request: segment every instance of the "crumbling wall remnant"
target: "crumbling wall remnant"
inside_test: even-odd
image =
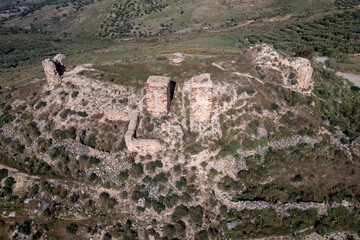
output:
[[[197,76],[194,76],[191,80],[190,113],[190,120],[201,122],[209,120],[211,116],[214,88],[209,73],[205,73]]]
[[[313,69],[309,60],[308,59],[299,57],[295,61],[289,62],[287,59],[282,62],[285,65],[287,65],[294,69],[297,73],[297,80],[298,84],[301,88],[306,89],[311,85],[312,81],[312,79]]]
[[[136,131],[138,127],[139,121],[139,113],[138,111],[134,111],[131,115],[130,124],[129,122],[128,130],[125,135],[125,142],[127,147],[129,151],[133,152],[137,152],[142,155],[151,154],[153,154],[161,150],[162,146],[159,140],[155,139],[140,139],[136,138]]]
[[[67,66],[67,63],[66,56],[62,54],[57,54],[52,60],[50,59],[46,59],[42,61],[42,63],[46,77],[48,82],[49,88],[50,89],[52,90],[56,85],[60,85],[61,83],[61,77],[66,70]]]
[[[158,116],[165,115],[168,113],[171,99],[170,98],[170,78],[162,76],[150,76],[147,81],[146,92],[146,99],[147,109],[150,114],[154,116]]]

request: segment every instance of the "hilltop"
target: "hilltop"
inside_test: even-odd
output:
[[[338,236],[353,235],[358,228],[358,215],[359,113],[356,108],[360,101],[359,92],[354,86],[314,62],[286,57],[265,45],[259,45],[232,56],[202,57],[178,54],[142,65],[118,63],[98,65],[92,64],[69,66],[58,82],[37,81],[17,88],[3,88],[2,93],[1,137],[2,175],[5,186],[2,193],[2,222],[9,230],[8,235],[17,238],[33,235],[45,238],[71,238],[75,236],[84,238],[171,239],[243,238],[267,236],[303,237],[338,232]],[[158,113],[151,111],[152,98],[147,94],[168,94],[157,89],[168,84],[170,80],[176,83],[169,109]],[[142,76],[161,75],[169,78],[149,78],[148,82],[139,78],[137,69],[142,69]],[[206,99],[193,94],[201,89],[208,89]],[[205,113],[194,112],[195,103],[199,109],[208,106]],[[63,58],[57,56],[54,63],[67,65]],[[153,106],[159,109],[161,101]],[[209,100],[211,105],[202,105]],[[182,61],[172,60],[181,57]]]

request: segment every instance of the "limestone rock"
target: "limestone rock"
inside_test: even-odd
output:
[[[170,106],[170,78],[161,76],[150,76],[147,81],[146,93],[146,97],[147,109],[150,114],[154,116],[158,116],[165,115],[167,114]]]
[[[159,140],[155,139],[140,139],[136,138],[136,131],[138,126],[139,120],[139,112],[135,111],[131,114],[130,124],[129,122],[128,130],[125,135],[125,142],[127,147],[129,151],[133,152],[137,152],[142,155],[151,154],[153,154],[161,150],[162,146]]]
[[[250,49],[250,50],[253,54],[254,58],[254,62],[257,66],[258,65],[266,67],[270,67],[277,66],[281,60],[282,59],[281,57],[275,49],[270,46],[265,44],[260,44],[262,45],[257,45],[251,48]]]
[[[256,65],[277,70],[281,69],[280,66],[284,66],[288,68],[291,68],[295,70],[297,74],[297,80],[299,88],[307,89],[311,85],[312,81],[312,77],[313,69],[309,60],[304,58],[300,57],[293,61],[292,61],[279,55],[277,51],[273,48],[265,44],[261,44],[251,48],[251,51]]]
[[[211,115],[214,89],[209,73],[205,73],[197,76],[194,76],[191,80],[191,85],[190,108],[190,119],[194,121],[198,121],[200,122],[209,120]]]
[[[227,223],[227,228],[230,230],[238,226],[238,222],[236,221],[232,221]]]
[[[173,64],[177,65],[181,63],[185,60],[186,57],[181,53],[179,52],[175,52],[177,53],[174,53],[170,59],[170,63]]]

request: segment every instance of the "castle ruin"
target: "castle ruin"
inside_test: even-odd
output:
[[[125,142],[127,147],[129,151],[133,152],[137,152],[142,155],[151,154],[155,153],[160,150],[161,150],[161,144],[159,140],[155,139],[140,139],[136,138],[136,131],[138,127],[139,121],[139,113],[138,111],[134,111],[131,115],[130,123],[129,124],[128,129],[125,135]]]
[[[299,57],[294,61],[291,62],[290,65],[297,73],[297,80],[298,84],[301,88],[306,89],[309,87],[312,82],[312,79],[313,69],[309,60],[308,59]]]
[[[190,108],[190,119],[194,121],[201,122],[209,120],[211,116],[212,105],[213,99],[213,95],[214,89],[213,84],[210,78],[210,73],[207,73],[195,76],[191,79],[191,85]]]
[[[170,78],[161,76],[150,76],[147,81],[146,92],[146,99],[147,109],[150,114],[154,116],[158,116],[165,115],[168,113],[170,106],[170,100],[171,102],[170,93],[171,89],[170,82]]]
[[[67,66],[67,63],[66,56],[62,54],[57,54],[52,60],[50,59],[46,59],[42,61],[42,63],[44,70],[48,83],[49,88],[50,90],[54,89],[54,87],[61,84],[61,77],[66,70]]]

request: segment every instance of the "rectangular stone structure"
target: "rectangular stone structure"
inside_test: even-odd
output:
[[[53,86],[60,85],[61,83],[61,77],[58,71],[57,70],[56,64],[53,60],[47,59],[45,59],[42,63],[47,80],[48,81],[49,89],[53,89],[55,87]]]
[[[193,121],[201,122],[209,120],[211,116],[214,88],[209,73],[205,73],[197,76],[192,77],[191,82],[190,110],[190,120]]]
[[[146,98],[147,110],[151,115],[156,116],[166,115],[168,113],[170,106],[170,78],[162,76],[150,76],[147,81],[146,92]]]
[[[61,76],[63,75],[66,70],[67,66],[67,60],[65,55],[61,54],[57,54],[52,60],[48,59],[45,59],[42,63],[49,87],[50,90],[54,89],[55,86],[61,84]]]

